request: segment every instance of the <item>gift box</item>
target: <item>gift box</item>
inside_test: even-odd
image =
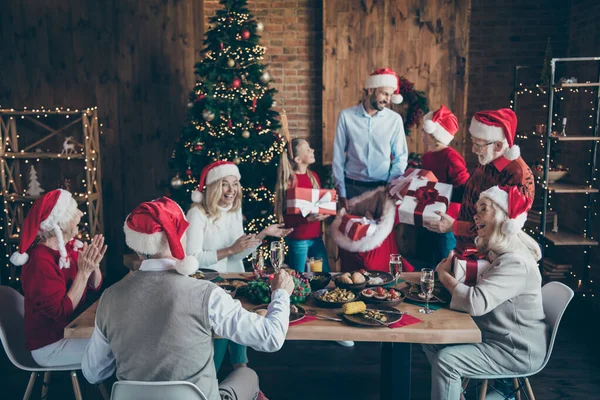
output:
[[[410,184],[403,199],[397,203],[397,209],[399,222],[417,226],[422,226],[425,221],[438,221],[442,218],[434,212],[439,211],[446,214],[452,193],[453,185],[436,182],[431,182],[420,179],[413,179]]]
[[[415,179],[419,179],[432,182],[438,182],[438,180],[434,174],[430,170],[412,168],[408,168],[402,176],[397,178],[390,182],[388,190],[390,195],[398,200],[402,200],[409,188],[411,181]]]
[[[301,214],[304,218],[310,214],[321,214],[336,215],[336,191],[334,190],[299,188],[295,188],[287,190],[286,207],[286,214]]]
[[[342,215],[342,221],[339,227],[340,232],[341,232],[347,237],[354,241],[360,240],[365,237],[372,236],[377,229],[377,222],[373,220],[363,217],[353,215],[349,214]]]
[[[452,271],[456,279],[460,282],[466,284],[464,285],[472,286],[476,285],[479,276],[490,267],[491,264],[480,255],[475,254],[470,256],[458,255],[454,255],[452,263]]]

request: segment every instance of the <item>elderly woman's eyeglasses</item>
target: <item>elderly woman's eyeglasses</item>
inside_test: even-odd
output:
[[[474,147],[480,150],[483,149],[492,144],[496,142],[489,142],[484,144],[480,144],[473,142],[472,143],[473,147]]]

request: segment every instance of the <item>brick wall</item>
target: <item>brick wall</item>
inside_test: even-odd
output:
[[[301,137],[309,139],[313,147],[318,150],[321,148],[321,118],[322,56],[322,2],[317,0],[288,0],[284,1],[264,0],[248,0],[248,9],[265,27],[260,43],[268,48],[264,62],[269,65],[268,71],[272,77],[272,84],[279,92],[276,98],[278,108],[284,107],[288,117],[290,132],[293,137]],[[208,20],[221,6],[217,0],[205,0],[205,26],[208,26]],[[318,154],[317,159],[322,159]]]

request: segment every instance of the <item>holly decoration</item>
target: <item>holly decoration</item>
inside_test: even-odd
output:
[[[260,304],[269,303],[271,294],[270,283],[272,275],[262,273],[249,282],[247,286],[238,290],[238,293],[245,296],[253,303]],[[291,275],[294,282],[294,289],[290,298],[290,304],[298,304],[305,301],[311,293],[310,285],[308,279],[304,277],[294,270],[286,269],[287,272]]]
[[[401,111],[404,121],[405,134],[408,135],[411,129],[419,124],[424,115],[429,112],[428,100],[423,91],[414,90],[414,83],[413,83],[404,77],[400,77],[400,94],[402,95],[404,100],[400,106],[404,112]]]

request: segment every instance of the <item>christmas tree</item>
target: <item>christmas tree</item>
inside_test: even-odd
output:
[[[31,196],[39,196],[40,194],[45,192],[45,191],[40,185],[35,168],[32,164],[31,166],[29,175],[29,179],[28,188],[26,192],[26,193]]]
[[[547,45],[546,47],[543,65],[541,75],[541,85],[547,86],[550,82],[551,69],[552,49],[551,42],[549,37],[547,41]]]
[[[244,188],[244,198],[242,209],[246,222],[246,233],[257,233],[264,227],[277,221],[273,211],[274,195],[279,157],[285,146],[285,141],[279,132],[278,112],[273,109],[275,90],[269,87],[270,76],[266,69],[267,65],[261,63],[267,48],[259,45],[260,36],[256,33],[263,30],[263,25],[255,20],[248,10],[246,0],[220,0],[222,7],[211,19],[204,43],[203,60],[196,64],[196,73],[199,78],[190,95],[188,122],[173,154],[173,166],[179,173],[170,183],[175,190],[172,196],[185,207],[189,205],[191,192],[196,189],[202,168],[212,162],[219,160],[233,161],[239,167],[242,178],[241,183]]]

